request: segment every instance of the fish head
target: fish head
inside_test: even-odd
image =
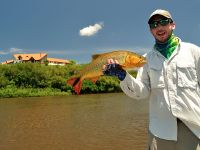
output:
[[[146,65],[146,61],[147,62],[145,57],[137,54],[135,53],[128,53],[126,57],[125,58],[125,62],[123,66],[126,68],[128,68],[132,67],[130,68],[135,67],[142,67],[145,63]]]

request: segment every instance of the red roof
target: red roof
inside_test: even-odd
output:
[[[12,55],[16,58],[14,59],[20,60],[18,59],[23,60],[31,60],[29,59],[34,58],[34,60],[40,60],[44,57],[48,55],[45,53],[37,53],[35,54],[16,54]]]

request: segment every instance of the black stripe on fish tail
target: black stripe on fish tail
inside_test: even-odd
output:
[[[74,87],[80,80],[80,77],[78,78],[77,78],[73,84]]]

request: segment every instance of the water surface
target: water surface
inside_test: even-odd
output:
[[[147,100],[139,101],[131,99],[122,93],[116,94],[104,94],[71,96],[51,97],[29,98],[0,99],[0,150],[142,150],[146,148],[147,135],[148,105]]]

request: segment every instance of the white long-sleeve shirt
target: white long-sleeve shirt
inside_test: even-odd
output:
[[[161,54],[157,50],[153,50],[146,55],[147,60],[147,64],[143,67],[139,69],[136,79],[127,73],[127,74],[124,80],[120,82],[120,85],[125,94],[135,99],[140,99],[149,98],[149,130],[156,136],[163,139],[172,140],[177,140],[177,118],[181,119],[196,136],[200,139],[200,48],[195,45],[188,43],[180,42],[180,44],[172,54],[168,60]]]

